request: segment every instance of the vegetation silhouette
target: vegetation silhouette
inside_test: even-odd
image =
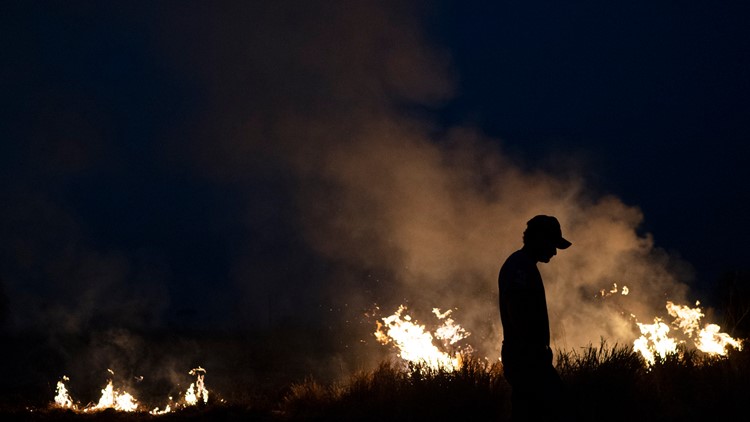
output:
[[[725,357],[707,355],[681,346],[678,352],[649,366],[638,352],[625,345],[608,345],[603,338],[601,344],[572,351],[559,351],[556,367],[565,382],[565,398],[559,410],[578,421],[683,420],[687,421],[711,419],[747,414],[745,393],[750,386],[750,352],[733,350]],[[289,420],[388,420],[411,421],[470,420],[502,421],[510,420],[510,388],[503,376],[502,364],[465,356],[465,366],[454,372],[411,364],[405,369],[391,362],[384,363],[372,372],[355,375],[347,385],[325,386],[308,379],[291,387],[281,406],[281,413]]]
[[[383,361],[374,369],[353,374],[344,382],[322,383],[311,376],[283,387],[266,391],[264,395],[252,394],[233,402],[215,401],[206,405],[157,416],[143,412],[129,413],[110,411],[83,414],[52,407],[37,409],[5,407],[0,410],[3,420],[46,421],[130,421],[137,420],[160,421],[190,420],[233,421],[435,421],[458,420],[507,421],[510,417],[510,387],[504,377],[502,363],[465,355],[458,370],[435,369],[419,364],[407,364],[395,359]],[[677,352],[650,365],[628,345],[609,345],[603,338],[600,344],[569,351],[557,350],[556,368],[566,384],[564,410],[578,421],[648,421],[681,420],[685,421],[712,420],[747,414],[745,393],[750,390],[750,351],[746,348],[740,351],[732,349],[726,356],[712,356],[681,346]]]

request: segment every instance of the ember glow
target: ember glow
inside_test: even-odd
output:
[[[61,380],[57,382],[56,395],[52,404],[55,407],[88,413],[109,409],[126,412],[146,411],[139,406],[138,401],[131,393],[114,388],[112,379],[109,379],[107,385],[101,391],[101,395],[97,403],[82,407],[79,407],[70,395],[65,382],[70,380],[67,376],[63,376]],[[161,410],[157,407],[148,413],[158,415],[169,413],[177,409],[197,405],[202,402],[207,405],[209,392],[204,383],[205,369],[198,367],[188,373],[196,377],[196,381],[190,385],[183,397],[183,402],[174,404],[170,396],[169,403]],[[107,370],[113,375],[113,371]]]
[[[395,313],[376,322],[377,328],[374,334],[378,341],[383,344],[392,344],[398,352],[398,356],[408,362],[419,364],[423,364],[432,369],[440,369],[451,371],[458,369],[461,365],[460,353],[449,351],[456,343],[471,335],[450,317],[452,310],[441,313],[438,308],[433,308],[433,313],[442,323],[432,332],[426,329],[425,325],[421,325],[408,314],[405,306],[401,305]],[[471,352],[468,347],[465,352]]]
[[[613,287],[609,290],[603,289],[600,290],[599,295],[601,298],[617,294],[622,294],[620,295],[627,296],[629,293],[629,289],[628,287],[623,285],[621,289],[619,288],[618,287],[617,283],[613,283]]]

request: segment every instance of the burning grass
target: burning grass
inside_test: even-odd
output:
[[[408,363],[396,358],[385,361],[372,370],[355,373],[344,381],[327,383],[308,377],[279,389],[270,389],[263,395],[247,395],[245,401],[229,402],[215,401],[182,409],[163,415],[152,415],[145,411],[123,412],[112,409],[86,413],[51,406],[39,409],[1,409],[3,420],[65,421],[69,420],[118,421],[146,420],[151,421],[195,420],[252,421],[365,421],[478,420],[495,421],[510,420],[510,388],[503,376],[502,363],[464,355],[458,368],[435,368],[424,364]],[[565,407],[560,409],[561,420],[646,420],[713,420],[747,414],[746,395],[750,388],[750,351],[733,350],[725,356],[714,356],[695,350],[682,349],[649,365],[642,355],[629,346],[609,345],[602,341],[599,345],[568,351],[558,351],[556,365],[566,385]]]
[[[565,408],[559,409],[562,420],[611,420],[618,421],[713,420],[746,414],[746,393],[750,387],[750,351],[733,351],[727,357],[712,356],[696,351],[685,350],[649,365],[639,353],[628,346],[608,345],[604,341],[599,345],[573,351],[558,352],[557,367],[566,385]],[[456,370],[435,369],[425,365],[411,364],[405,369],[399,363],[385,362],[373,371],[354,375],[348,383],[341,385],[322,385],[310,379],[292,386],[279,407],[286,420],[433,420],[509,420],[510,402],[510,388],[503,376],[501,362],[492,363],[464,355],[462,366]]]
[[[503,375],[502,362],[475,357],[471,347],[460,342],[470,334],[450,318],[451,313],[434,310],[435,322],[422,325],[402,306],[397,312],[376,325],[375,338],[390,350],[391,356],[378,365],[351,375],[341,366],[337,376],[310,362],[326,362],[322,357],[302,359],[295,352],[305,347],[276,347],[251,335],[252,344],[265,345],[254,353],[247,343],[236,344],[236,339],[201,337],[206,351],[202,360],[210,362],[211,373],[223,375],[204,382],[205,371],[201,366],[180,376],[190,375],[193,383],[170,387],[169,403],[174,405],[166,415],[153,411],[155,405],[164,406],[164,383],[159,381],[149,388],[150,377],[133,382],[133,375],[113,377],[99,393],[108,399],[105,407],[97,395],[64,376],[58,383],[56,391],[35,404],[22,404],[7,396],[0,403],[0,416],[5,420],[36,420],[40,421],[83,420],[108,421],[130,420],[319,421],[509,420],[511,390]],[[750,350],[730,345],[717,351],[688,347],[705,343],[702,336],[687,337],[703,341],[673,341],[674,349],[664,353],[657,347],[667,335],[625,345],[608,345],[603,339],[599,345],[555,352],[556,364],[566,386],[564,405],[559,410],[561,420],[701,420],[728,417],[744,413],[745,395],[750,389]],[[699,334],[700,308],[678,307],[680,313],[671,327],[686,327]],[[131,411],[114,405],[127,391],[138,406]],[[292,369],[304,366],[307,377]],[[659,320],[644,326],[663,327]],[[93,401],[77,402],[78,394]],[[298,336],[275,336],[284,339]]]

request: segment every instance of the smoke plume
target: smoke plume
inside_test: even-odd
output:
[[[450,99],[460,76],[452,73],[448,54],[428,41],[420,28],[419,11],[385,7],[379,2],[327,2],[320,8],[274,6],[193,12],[186,16],[202,16],[201,22],[189,21],[181,24],[198,30],[193,36],[202,43],[198,54],[184,57],[181,65],[195,68],[212,92],[210,113],[201,124],[206,137],[192,139],[197,163],[208,176],[223,183],[257,179],[258,175],[280,181],[293,203],[290,215],[303,240],[326,265],[321,275],[308,277],[322,305],[365,309],[377,302],[385,313],[403,302],[426,313],[433,307],[456,308],[455,318],[476,334],[471,340],[488,353],[497,353],[501,334],[497,304],[496,274],[506,255],[519,248],[526,221],[536,214],[556,215],[574,246],[540,269],[545,277],[555,346],[567,348],[598,342],[602,337],[614,342],[630,342],[636,335],[632,317],[650,322],[653,316],[664,314],[664,299],[682,302],[687,294],[685,267],[654,247],[652,235],[639,232],[644,218],[639,209],[612,196],[589,193],[585,169],[566,165],[563,171],[545,171],[514,162],[502,149],[502,140],[490,139],[473,127],[440,128],[425,111]],[[277,313],[284,304],[274,302],[272,289],[254,286],[246,291],[257,302],[259,292]],[[258,283],[252,268],[235,272],[237,284]],[[615,285],[629,289],[629,296],[601,295],[602,288],[609,292]],[[307,310],[303,299],[291,292],[290,307]],[[221,29],[202,22],[222,21]],[[359,335],[370,336],[366,327]]]
[[[347,355],[376,354],[383,348],[374,341],[372,309],[389,314],[404,302],[418,315],[429,315],[431,308],[454,309],[453,318],[473,334],[468,341],[485,356],[498,357],[502,335],[497,307],[497,273],[506,256],[520,247],[525,223],[536,214],[556,215],[573,246],[540,268],[546,283],[554,347],[571,348],[597,341],[630,342],[635,335],[633,317],[645,322],[664,313],[664,300],[687,300],[688,267],[655,247],[651,234],[640,232],[644,217],[636,206],[589,189],[586,166],[554,155],[523,164],[503,150],[503,139],[493,139],[471,124],[447,125],[435,115],[460,92],[460,76],[452,66],[450,53],[433,41],[427,29],[432,10],[400,1],[335,1],[250,2],[130,3],[127,7],[99,3],[66,9],[24,10],[13,36],[58,46],[37,57],[19,49],[11,52],[17,61],[42,73],[8,69],[9,86],[54,86],[61,79],[66,87],[36,91],[33,99],[22,103],[8,136],[25,142],[29,126],[40,127],[30,148],[22,141],[4,147],[4,163],[20,182],[2,188],[2,264],[3,323],[14,328],[80,335],[91,356],[123,354],[122,366],[150,359],[142,338],[128,333],[169,328],[266,332],[264,341],[252,336],[254,363],[261,367],[281,350],[292,350],[301,373],[314,366],[345,373],[371,358],[351,362]],[[189,356],[173,361],[174,370],[202,363]],[[250,352],[221,340],[223,346],[245,359]],[[315,356],[335,350],[324,366]],[[286,349],[271,342],[283,337],[290,344]],[[98,40],[103,27],[112,39]],[[36,35],[34,25],[51,29]]]

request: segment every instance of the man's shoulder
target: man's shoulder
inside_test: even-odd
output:
[[[502,266],[499,273],[499,282],[502,286],[504,284],[508,286],[526,286],[534,275],[536,268],[535,264],[522,250],[518,250],[510,255],[506,260]]]
[[[517,250],[508,256],[501,268],[501,270],[504,268],[527,268],[535,266],[534,263],[527,255],[523,250]]]

